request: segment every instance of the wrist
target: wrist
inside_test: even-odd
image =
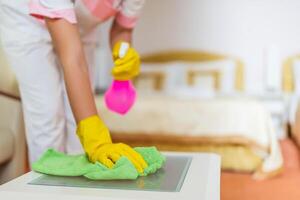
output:
[[[77,134],[79,137],[84,147],[85,147],[84,143],[86,143],[90,144],[95,142],[99,143],[112,143],[109,131],[107,127],[98,115],[94,115],[80,121],[77,126]]]
[[[132,35],[133,29],[131,29],[125,28],[121,26],[116,22],[114,22],[111,28],[110,35],[110,42],[112,49],[114,46],[114,45],[120,41],[131,43],[132,39]]]

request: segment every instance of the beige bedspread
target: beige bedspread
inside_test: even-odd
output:
[[[131,111],[125,116],[121,116],[108,111],[104,104],[102,96],[96,99],[100,114],[109,127],[112,133],[122,134],[124,137],[133,138],[139,135],[148,140],[158,140],[164,143],[176,142],[194,145],[198,143],[244,145],[251,148],[251,150],[263,160],[262,165],[256,170],[255,177],[263,177],[278,171],[282,166],[282,158],[279,145],[273,129],[269,114],[261,104],[253,99],[243,98],[215,98],[207,99],[193,98],[187,99],[158,95],[149,95],[147,96],[139,96],[135,105]]]

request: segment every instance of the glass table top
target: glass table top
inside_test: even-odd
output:
[[[98,181],[94,180],[90,180],[84,177],[63,177],[57,176],[43,175],[29,182],[28,184],[35,185],[55,186],[68,187],[94,188],[109,189],[133,190],[148,191],[171,192],[179,192],[183,184],[190,165],[192,160],[192,156],[177,156],[166,156],[166,162],[163,168],[162,168],[155,173],[145,177],[140,177],[135,180],[104,180]]]

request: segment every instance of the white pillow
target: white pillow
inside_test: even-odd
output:
[[[190,70],[202,72],[207,71],[219,71],[220,73],[220,90],[219,92],[223,94],[231,94],[235,92],[235,80],[236,65],[235,61],[230,59],[226,59],[226,60],[215,61],[195,62],[180,62],[180,66],[185,69],[186,76]],[[195,82],[194,87],[198,87],[202,88],[204,87],[199,85],[207,83],[206,84],[206,86],[210,88],[209,90],[215,90],[215,89],[212,84],[214,80],[211,76],[209,81],[206,77],[202,77],[200,76],[195,79]]]
[[[181,68],[179,67],[177,62],[169,62],[165,63],[142,63],[141,68],[141,74],[145,74],[149,73],[150,74],[154,72],[162,73],[164,75],[164,79],[162,87],[163,88],[159,91],[155,90],[154,86],[155,82],[155,80],[147,77],[145,78],[142,76],[139,77],[137,82],[136,83],[136,88],[137,88],[139,92],[145,93],[154,92],[166,92],[166,91],[174,88],[179,85],[182,85],[181,81],[181,77],[180,77],[183,72],[181,72]]]
[[[188,85],[187,80],[188,70],[199,71],[219,71],[221,76],[220,79],[220,91],[217,93],[226,94],[232,94],[235,90],[235,69],[236,65],[235,61],[229,59],[229,60],[212,61],[198,62],[184,62],[180,61],[161,63],[143,63],[141,67],[141,73],[145,74],[154,72],[158,72],[164,74],[165,78],[161,92],[170,95],[181,96],[188,96],[192,97],[196,96],[201,97],[211,97],[215,95],[216,91],[214,87],[214,82],[213,77],[205,76],[200,76],[195,78],[195,84],[192,86]],[[136,87],[140,93],[159,92],[154,89],[154,80],[140,77],[136,83]]]

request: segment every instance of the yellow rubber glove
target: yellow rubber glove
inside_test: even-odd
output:
[[[112,74],[115,80],[129,80],[133,78],[139,74],[140,70],[140,57],[138,53],[134,48],[130,47],[129,43],[123,42],[119,42],[115,44],[113,48],[113,52],[114,66],[112,70]]]
[[[147,166],[147,164],[140,154],[138,153],[129,146],[125,144],[121,143],[112,143],[112,142],[108,128],[106,126],[99,117],[95,115],[87,118],[79,122],[77,129],[77,134],[85,151],[88,156],[89,160],[94,163],[97,161],[109,168],[112,168],[114,164],[121,156],[126,156],[132,163],[135,167],[139,173],[143,173],[144,170]]]

